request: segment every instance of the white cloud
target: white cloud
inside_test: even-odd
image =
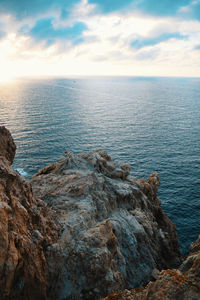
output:
[[[45,47],[44,42],[37,43],[33,43],[30,36],[16,33],[22,25],[28,23],[31,28],[38,19],[30,19],[17,22],[10,16],[4,16],[1,22],[5,23],[8,31],[13,33],[0,40],[0,54],[1,72],[0,79],[4,76],[49,75],[117,75],[190,76],[200,76],[200,51],[194,51],[195,46],[199,45],[200,37],[200,21],[181,20],[180,18],[154,18],[149,16],[129,12],[125,15],[115,13],[104,15],[92,15],[93,5],[88,5],[86,0],[82,0],[81,5],[73,7],[70,15],[67,20],[61,20],[59,11],[53,12],[55,20],[54,24],[55,28],[61,27],[76,22],[84,22],[88,29],[83,32],[84,42],[73,46],[69,41],[58,41],[50,47]],[[148,45],[144,48],[139,49],[135,49],[130,46],[131,42],[135,39],[142,38],[153,38],[166,33],[178,33],[186,37],[182,39],[172,38],[155,45]],[[51,14],[49,11],[46,16]]]

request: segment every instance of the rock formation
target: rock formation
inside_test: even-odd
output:
[[[172,269],[164,270],[159,273],[158,278],[155,282],[151,282],[144,288],[138,288],[130,290],[126,290],[117,293],[113,293],[105,298],[104,300],[155,300],[159,299],[170,300],[200,300],[200,235],[197,241],[191,245],[189,255],[178,269]]]
[[[0,126],[0,160],[2,160],[6,159],[7,163],[10,165],[11,165],[14,159],[16,148],[16,146],[10,133],[4,126]]]
[[[175,227],[161,208],[157,193],[160,182],[157,174],[151,174],[147,180],[143,179],[139,180],[130,176],[130,166],[126,164],[119,165],[104,151],[98,150],[88,154],[74,155],[68,151],[60,161],[41,170],[32,178],[31,183],[27,183],[17,172],[13,171],[11,164],[14,158],[16,147],[8,130],[4,127],[0,127],[0,300],[68,300],[88,299],[96,300],[101,299],[111,293],[106,299],[173,299],[170,295],[176,295],[176,299],[200,299],[195,298],[199,291],[199,266],[200,240],[191,245],[191,254],[179,269],[168,270],[177,267],[181,262]],[[144,285],[158,276],[157,281],[151,282],[144,288],[136,289],[119,293],[113,293],[126,288],[128,289]],[[190,298],[182,298],[182,288]]]
[[[45,255],[45,249],[57,239],[57,230],[54,220],[45,203],[35,198],[32,193],[31,185],[16,173],[10,166],[14,158],[16,147],[8,130],[4,127],[0,127],[0,299],[3,300],[27,300],[46,299],[47,275],[46,269],[47,265]]]
[[[35,196],[41,198],[56,214],[63,229],[58,242],[48,247],[47,252],[47,258],[51,281],[49,289],[49,298],[54,299],[98,299],[113,291],[145,284],[152,278],[152,272],[155,268],[160,270],[166,268],[177,266],[180,262],[176,230],[174,225],[162,210],[157,195],[157,191],[159,184],[159,178],[157,174],[153,174],[146,180],[137,180],[129,176],[130,166],[126,164],[120,166],[104,151],[99,150],[88,154],[73,155],[69,151],[60,161],[41,170],[34,176],[31,182]]]

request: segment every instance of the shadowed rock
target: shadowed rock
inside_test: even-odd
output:
[[[191,246],[189,255],[182,264],[179,269],[167,270],[162,270],[158,276],[158,279],[154,282],[150,282],[146,287],[142,288],[138,288],[130,290],[124,290],[123,292],[113,293],[105,298],[104,300],[153,300],[157,299],[174,300],[200,300],[200,235],[198,239],[195,244],[194,242]]]
[[[1,159],[5,158],[9,163],[11,165],[14,159],[16,148],[16,146],[10,133],[4,126],[0,126],[0,159]]]

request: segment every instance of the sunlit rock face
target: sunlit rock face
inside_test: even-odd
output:
[[[57,238],[57,228],[55,224],[54,219],[46,204],[42,201],[37,199],[33,196],[31,185],[24,180],[18,173],[14,172],[11,166],[15,153],[16,146],[8,130],[4,127],[0,127],[0,300],[25,300],[46,299],[47,277],[47,264],[45,256],[45,250],[50,244],[55,242]]]
[[[170,269],[161,271],[158,275],[158,279],[154,282],[149,282],[147,286],[143,288],[138,288],[130,290],[125,290],[121,292],[113,293],[106,297],[104,300],[153,300],[157,299],[184,300],[200,300],[200,235],[198,239],[195,243],[192,243],[189,256],[187,257],[178,269]]]
[[[139,180],[129,176],[130,168],[128,164],[119,165],[104,151],[99,150],[88,154],[74,155],[68,151],[60,161],[41,170],[32,178],[31,182],[35,197],[40,198],[47,204],[56,215],[62,231],[57,242],[48,246],[46,252],[46,259],[48,263],[48,276],[49,280],[48,293],[48,298],[60,300],[65,299],[99,299],[114,291],[145,285],[152,277],[152,271],[156,269],[160,270],[171,267],[176,267],[180,262],[180,257],[175,226],[161,209],[160,201],[157,197],[157,190],[160,182],[157,174],[153,174],[146,180]]]

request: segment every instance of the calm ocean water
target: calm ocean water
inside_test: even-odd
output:
[[[18,80],[12,83],[0,83],[0,125],[5,125],[12,133],[18,147],[14,167],[22,170],[30,176],[46,165],[59,159],[66,150],[76,153],[91,151],[99,148],[104,149],[117,160],[132,164],[132,176],[148,178],[149,174],[156,171],[160,174],[161,183],[159,194],[164,209],[177,227],[182,252],[187,252],[191,242],[195,240],[200,232],[200,79],[160,78],[127,78],[113,77],[111,78],[94,78]]]

